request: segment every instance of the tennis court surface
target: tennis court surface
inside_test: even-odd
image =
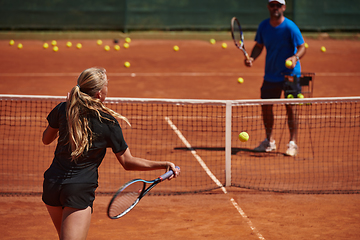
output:
[[[160,99],[145,106],[137,103],[128,104],[108,103],[132,122],[133,128],[124,128],[133,154],[156,160],[171,160],[182,168],[182,176],[159,187],[163,192],[143,199],[135,209],[122,219],[111,220],[106,217],[106,209],[111,193],[126,181],[143,175],[136,173],[125,173],[117,169],[121,165],[112,165],[115,160],[109,157],[105,159],[100,174],[100,190],[106,194],[97,195],[88,239],[157,239],[165,236],[177,239],[359,239],[360,210],[359,181],[359,115],[357,103],[335,104],[331,97],[358,97],[360,74],[357,66],[360,59],[360,40],[305,39],[309,46],[307,53],[301,61],[304,72],[315,72],[313,98],[330,98],[324,103],[298,105],[301,121],[300,137],[304,151],[295,159],[282,156],[289,134],[284,126],[284,106],[279,104],[277,136],[281,145],[278,154],[255,154],[249,150],[256,146],[264,137],[258,108],[247,105],[233,106],[232,138],[242,130],[249,131],[250,139],[246,144],[231,139],[231,157],[232,185],[221,189],[212,176],[222,184],[226,184],[225,167],[225,109],[220,100],[258,100],[264,65],[264,52],[251,69],[244,67],[242,53],[233,46],[229,34],[228,49],[223,49],[219,40],[214,46],[207,41],[195,40],[132,40],[128,49],[114,50],[112,40],[103,39],[103,46],[98,46],[95,40],[72,40],[73,47],[66,48],[67,39],[58,40],[59,52],[42,48],[44,41],[34,40],[14,40],[23,44],[21,51],[15,46],[9,46],[9,40],[0,40],[0,94],[63,96],[73,87],[80,72],[89,67],[98,66],[106,68],[109,75],[109,98],[153,98]],[[1,176],[1,191],[9,193],[0,197],[1,204],[0,219],[2,239],[56,239],[57,235],[40,197],[42,172],[50,164],[52,156],[51,146],[44,151],[41,147],[41,132],[46,124],[45,116],[55,103],[51,100],[39,105],[30,103],[26,100],[14,105],[2,104],[2,110],[11,114],[1,115],[2,157]],[[173,108],[158,102],[162,99],[193,99],[192,104],[177,105]],[[249,52],[254,42],[248,40],[244,43]],[[28,138],[25,132],[39,137],[35,140]],[[162,172],[144,176],[150,180]],[[248,179],[246,188],[242,188],[244,175]],[[244,84],[237,83],[238,77],[244,77]],[[77,42],[82,43],[82,50],[74,47]],[[321,137],[332,140],[323,145]],[[328,48],[325,54],[319,50],[321,46]],[[123,178],[118,182],[113,180],[118,174]],[[180,51],[174,52],[173,45],[179,45]],[[104,45],[112,46],[110,51],[104,51]],[[123,67],[125,60],[132,65],[128,68]],[[27,111],[37,113],[34,115],[22,115]],[[163,136],[169,136],[165,142],[158,140]],[[172,195],[173,187],[177,192],[186,194]],[[16,134],[11,139],[7,136],[10,132]],[[211,175],[202,164],[201,160],[209,168]],[[186,146],[187,141],[196,155]],[[5,131],[5,124],[12,130]]]

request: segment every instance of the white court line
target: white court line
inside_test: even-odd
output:
[[[217,179],[207,166],[205,163],[193,148],[181,132],[176,126],[170,119],[169,117],[165,117],[165,119],[169,125],[174,131],[178,136],[180,139],[191,152],[196,159],[203,168],[210,178],[215,182],[217,186],[221,187],[221,188],[225,195],[227,192],[226,188],[222,186],[221,182]],[[233,205],[244,219],[252,230],[260,240],[265,240],[265,238],[258,231],[242,209],[232,197],[230,200]]]

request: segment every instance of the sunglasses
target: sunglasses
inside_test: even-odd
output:
[[[269,5],[271,8],[278,7],[276,8],[280,8],[284,5],[280,3],[269,3]]]

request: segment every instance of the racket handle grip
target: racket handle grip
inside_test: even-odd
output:
[[[175,173],[171,170],[167,172],[159,177],[161,180],[162,181],[167,179]],[[177,169],[180,169],[180,167],[176,166]]]

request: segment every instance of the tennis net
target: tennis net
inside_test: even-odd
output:
[[[109,98],[105,101],[107,106],[130,119],[131,127],[120,121],[126,141],[134,156],[161,161],[171,161],[180,166],[182,171],[181,176],[174,181],[165,182],[154,189],[154,193],[167,194],[192,193],[210,190],[225,186],[229,186],[269,191],[304,193],[360,193],[359,161],[360,97],[349,98],[328,98],[224,101],[218,100],[190,100]],[[42,133],[47,125],[46,116],[60,101],[65,101],[65,97],[10,95],[0,95],[0,194],[38,194],[42,192],[43,173],[50,166],[54,153],[56,142],[46,146],[41,143]],[[110,148],[99,170],[99,186],[97,193],[112,193],[126,182],[134,178],[153,179],[162,174],[161,170],[146,172],[124,171]],[[262,120],[261,105],[272,104],[275,115],[273,133],[277,147],[276,151],[268,153],[252,151],[266,137]],[[289,139],[285,105],[293,105],[298,121],[297,143],[300,151],[296,157],[289,157],[284,155]],[[250,138],[246,143],[238,141],[238,134],[243,131],[249,132]]]

